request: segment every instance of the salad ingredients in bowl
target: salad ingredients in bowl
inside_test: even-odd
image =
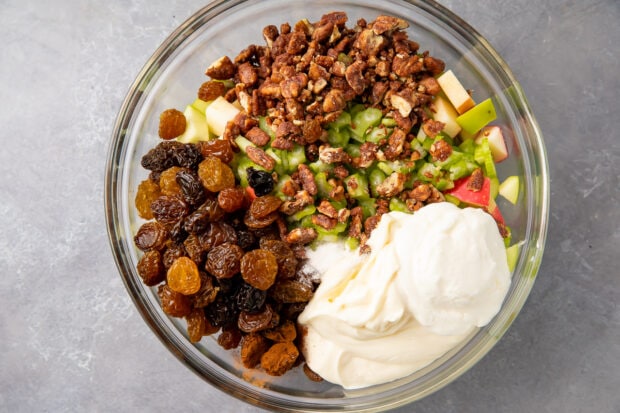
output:
[[[401,10],[370,11],[363,5],[343,5],[342,11],[307,11],[290,21],[263,13],[277,6],[276,1],[235,8],[244,2],[229,2],[232,12],[206,7],[156,53],[160,63],[147,65],[147,73],[133,89],[122,111],[109,162],[107,194],[110,237],[124,279],[140,311],[167,346],[205,379],[236,396],[267,407],[286,410],[383,409],[412,401],[446,384],[480,358],[504,332],[527,296],[535,269],[525,256],[540,253],[538,220],[544,212],[546,178],[535,163],[544,158],[535,124],[528,114],[520,93],[496,68],[492,55],[464,57],[460,44],[435,26],[437,5],[411,4],[412,18]],[[241,26],[239,33],[249,32],[242,42],[229,40],[238,32],[221,31],[220,23],[248,19],[254,9],[263,29]],[[227,17],[211,22],[211,9]],[[454,49],[440,47],[445,35]],[[532,210],[542,195],[542,211]],[[542,180],[533,181],[533,173],[542,173]]]

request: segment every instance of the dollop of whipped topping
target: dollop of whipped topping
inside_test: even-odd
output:
[[[461,209],[447,202],[428,205],[413,214],[393,212],[384,215],[368,241],[372,253],[361,256],[334,243],[321,246],[309,256],[310,264],[321,271],[321,283],[312,299],[297,320],[305,329],[303,352],[309,367],[327,380],[349,389],[360,388],[387,382],[409,375],[429,364],[459,344],[476,328],[486,325],[499,311],[510,285],[510,277],[503,240],[492,217],[481,209],[469,208]]]

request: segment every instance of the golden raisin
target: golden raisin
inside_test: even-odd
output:
[[[167,169],[160,174],[159,185],[162,194],[167,195],[181,195],[181,189],[176,180],[177,171],[178,172],[182,170],[182,168],[175,166]]]
[[[226,188],[219,192],[218,197],[218,203],[220,207],[225,211],[229,213],[233,212],[243,207],[245,202],[245,196],[246,192],[243,188],[239,187],[233,188]]]
[[[187,330],[190,342],[195,343],[201,340],[204,335],[206,335],[207,329],[207,321],[203,308],[192,310],[190,314],[185,317],[187,325]]]
[[[224,163],[218,158],[211,156],[203,160],[198,167],[198,174],[204,187],[211,192],[218,192],[227,188],[231,188],[235,186],[235,180],[234,175],[230,167]]]
[[[261,358],[261,365],[267,374],[274,376],[280,376],[293,367],[299,355],[299,352],[296,346],[291,342],[286,342],[284,343],[276,343],[265,352]]]
[[[198,144],[199,149],[204,159],[210,156],[219,158],[223,162],[228,164],[232,161],[234,154],[230,141],[223,139],[215,139],[207,141],[200,141]]]
[[[198,268],[195,262],[188,257],[181,257],[176,259],[168,270],[167,275],[167,281],[170,288],[179,293],[186,295],[194,294],[200,290],[200,276]]]
[[[254,199],[251,204],[249,210],[255,219],[260,219],[265,217],[269,214],[278,210],[282,203],[281,199],[273,195],[263,195],[265,196],[260,196]]]
[[[226,91],[226,87],[223,82],[211,80],[203,83],[200,87],[197,94],[198,98],[206,102],[211,101],[215,99],[220,96],[224,95]]]
[[[269,347],[269,343],[267,339],[258,333],[251,333],[246,335],[242,338],[240,354],[243,365],[247,368],[253,368],[257,366],[263,354],[266,352]]]
[[[161,192],[158,184],[150,179],[146,179],[139,184],[135,199],[135,205],[139,216],[144,219],[148,220],[153,219],[153,214],[151,210],[151,203],[161,195]]]
[[[248,252],[241,258],[241,273],[244,280],[252,286],[260,290],[266,290],[272,286],[276,277],[278,269],[277,262],[274,254],[266,250],[257,249]]]
[[[167,140],[173,139],[184,133],[186,128],[187,122],[184,114],[176,109],[168,109],[160,114],[159,131],[160,138]]]
[[[287,319],[283,324],[273,329],[262,332],[264,336],[269,339],[276,342],[291,342],[296,339],[297,333],[295,323]]]

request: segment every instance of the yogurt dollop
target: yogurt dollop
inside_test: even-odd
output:
[[[371,254],[361,257],[355,252],[339,251],[339,259],[321,275],[321,283],[312,299],[297,320],[306,329],[303,351],[309,367],[327,380],[349,389],[360,388],[391,381],[408,375],[424,367],[457,345],[477,327],[485,326],[498,312],[510,285],[510,277],[503,240],[492,217],[481,209],[469,208],[461,209],[448,202],[427,205],[412,215],[398,212],[385,213],[369,240]],[[321,252],[310,255],[310,264],[321,259]],[[334,249],[328,251],[333,260]]]

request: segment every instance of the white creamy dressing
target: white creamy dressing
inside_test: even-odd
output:
[[[309,253],[310,265],[321,273],[321,283],[312,299],[297,321],[307,329],[303,351],[309,367],[327,380],[349,389],[365,387],[390,381],[406,376],[424,367],[457,345],[477,327],[485,326],[498,312],[510,285],[510,278],[503,241],[493,218],[482,210],[473,208],[461,209],[447,202],[427,205],[412,215],[398,212],[383,215],[379,224],[368,241],[372,253],[360,257],[357,251],[347,251],[342,244],[326,244]]]

